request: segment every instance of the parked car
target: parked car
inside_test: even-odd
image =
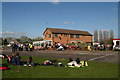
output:
[[[120,51],[120,39],[113,39],[113,45],[114,43],[113,47],[113,51],[114,50]]]

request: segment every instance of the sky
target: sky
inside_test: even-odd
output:
[[[118,35],[118,3],[116,2],[2,2],[2,32],[14,33],[18,34],[20,33],[27,36],[31,38],[42,37],[42,35],[46,27],[51,28],[58,28],[67,29],[78,30],[87,31],[91,33],[92,34],[94,34],[94,30],[113,30],[116,39]]]

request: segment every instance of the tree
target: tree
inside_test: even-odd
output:
[[[15,37],[6,37],[6,38],[8,42],[15,41]]]
[[[43,39],[44,38],[38,37],[32,40],[37,41],[42,41]]]
[[[114,35],[113,30],[110,30],[110,38],[113,39],[114,37]]]
[[[102,43],[108,44],[112,44],[112,40],[114,37],[113,30],[100,30],[99,33],[99,42]]]
[[[4,45],[8,45],[9,44],[7,40],[8,39],[4,39],[4,42],[3,40]]]
[[[0,38],[0,45],[3,45],[3,38]]]
[[[21,41],[19,38],[15,40],[18,41],[20,44],[21,42]]]
[[[28,37],[26,36],[22,36],[19,38],[21,41],[21,43],[23,43],[27,41]]]
[[[106,39],[107,44],[113,44],[112,38],[111,38],[107,40]]]
[[[98,42],[98,31],[96,30],[94,30],[94,42]]]
[[[113,30],[110,30],[109,33],[109,37],[106,42],[109,44],[112,44],[113,43],[112,39],[114,38]]]
[[[102,43],[103,43],[103,37],[101,29],[99,32],[99,42]]]

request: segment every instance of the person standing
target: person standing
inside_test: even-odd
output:
[[[21,44],[19,42],[18,47],[19,51],[21,51]]]
[[[23,50],[23,44],[20,44],[21,50],[22,52]]]
[[[15,53],[14,55],[12,52],[11,59],[11,63],[14,65],[16,65]]]
[[[61,45],[58,41],[57,45],[60,47]]]
[[[88,45],[88,50],[91,51],[91,47],[92,46]]]
[[[27,42],[25,45],[25,50],[28,51],[29,44]]]
[[[18,45],[19,44],[15,43],[15,51],[19,50],[18,49]]]
[[[33,51],[33,45],[31,44],[29,45],[30,51]]]
[[[12,52],[16,51],[15,50],[15,42],[11,45],[12,49]]]

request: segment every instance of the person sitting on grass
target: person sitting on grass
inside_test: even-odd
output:
[[[72,68],[76,67],[80,67],[81,65],[79,58],[78,57],[75,61],[71,58],[69,58],[68,68],[69,67],[74,67]]]
[[[11,57],[11,61],[12,65],[16,65],[16,63],[15,54],[12,53]]]
[[[75,61],[70,58],[69,59],[68,67],[74,68],[77,67],[83,67],[88,66],[88,65],[87,61],[82,61],[84,60],[80,61],[78,57]]]
[[[20,65],[18,66],[22,65],[22,61],[20,56],[19,53],[16,53],[15,59],[16,61],[16,65]]]
[[[81,65],[81,67],[83,67],[88,66],[88,65],[87,61],[82,61],[84,60],[80,61]]]
[[[30,56],[28,60],[27,58],[27,63],[29,67],[35,66],[34,65],[33,60],[31,56]]]
[[[42,65],[53,65],[53,63],[49,60],[45,60],[47,61],[44,61]]]
[[[15,65],[17,65],[21,66],[22,65],[22,61],[20,56],[19,53],[16,53],[15,56]]]
[[[13,65],[14,65],[15,61],[15,57],[13,53],[12,55],[6,55],[7,59],[7,63],[9,63]],[[13,60],[13,58],[14,58],[14,59]]]
[[[41,64],[44,65],[55,65],[53,64],[58,61],[55,60],[46,60]]]
[[[20,55],[19,57],[19,53],[13,54],[12,52],[12,55],[6,55],[7,57],[7,62],[12,64],[13,65],[20,65],[18,66],[22,65],[22,61]]]
[[[63,67],[67,67],[65,64],[64,66],[62,62],[57,62],[59,63],[54,65],[54,66]]]
[[[7,58],[7,55],[4,54],[0,54],[0,58]]]
[[[7,55],[6,54],[7,58],[7,62],[10,63],[11,63],[11,57],[13,56]]]

